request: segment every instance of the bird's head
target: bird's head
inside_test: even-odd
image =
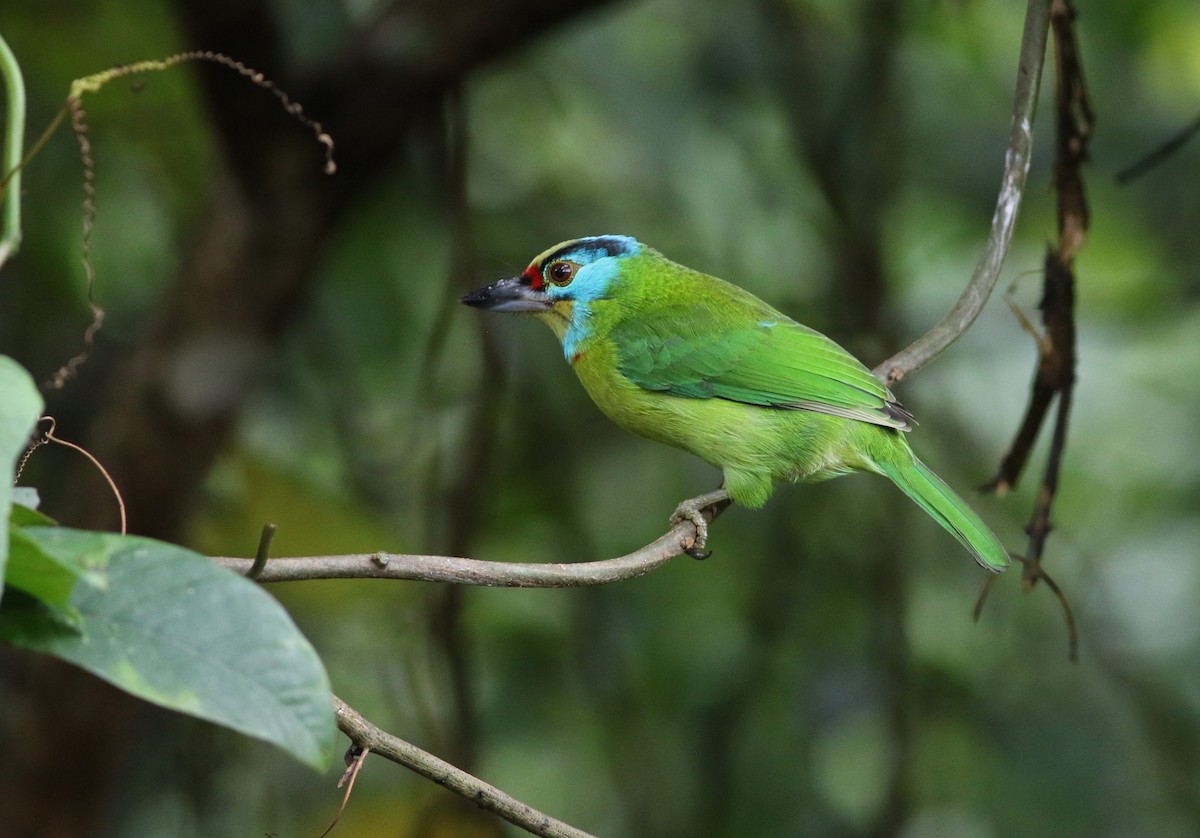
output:
[[[625,236],[596,236],[577,239],[561,243],[540,254],[517,276],[503,279],[467,294],[461,301],[465,304],[490,311],[549,315],[548,320],[570,321],[578,303],[588,304],[607,297],[622,260],[635,255],[642,250],[642,245],[633,238]]]

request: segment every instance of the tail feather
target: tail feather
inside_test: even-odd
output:
[[[913,455],[898,462],[892,461],[875,463],[879,470],[885,475],[970,551],[980,566],[997,573],[1003,570],[1010,564],[1009,555],[998,539],[969,506],[933,472]]]

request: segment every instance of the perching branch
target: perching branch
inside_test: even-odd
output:
[[[551,817],[525,804],[513,797],[410,743],[391,735],[369,722],[337,696],[333,696],[338,728],[357,745],[406,767],[473,802],[478,806],[531,833],[546,838],[593,838],[590,834]]]
[[[872,372],[889,387],[927,363],[955,342],[975,320],[993,291],[1010,246],[1028,173],[1033,142],[1032,125],[1046,50],[1050,0],[1029,0],[1021,46],[1009,140],[1001,186],[987,242],[969,283],[950,312],[936,325],[910,345],[877,366]]]
[[[689,521],[684,521],[655,541],[636,551],[618,558],[581,563],[538,563],[496,562],[458,557],[378,553],[325,556],[278,558],[270,560],[256,578],[259,583],[323,579],[377,578],[450,583],[496,587],[549,588],[581,587],[622,581],[646,574],[685,552],[695,541],[695,526]],[[254,562],[249,558],[216,557],[214,561],[239,573],[246,573]],[[713,506],[703,513],[711,523],[728,504]]]
[[[256,559],[217,557],[213,561],[261,582],[293,581],[339,578],[383,578],[441,582],[498,587],[565,588],[618,582],[648,573],[694,546],[697,531],[692,521],[683,521],[657,540],[626,556],[600,561],[560,564],[493,562],[456,557],[378,553],[265,560],[274,525],[265,526]],[[337,696],[333,696],[338,726],[356,745],[398,763],[464,797],[484,809],[536,835],[552,838],[592,838],[589,834],[546,815],[447,762],[371,724]],[[710,524],[730,505],[726,500],[701,511]]]

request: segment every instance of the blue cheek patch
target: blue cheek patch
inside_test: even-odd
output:
[[[554,299],[568,299],[577,302],[588,302],[605,298],[610,285],[618,271],[618,260],[613,258],[603,258],[590,263],[583,263],[573,279],[568,285],[562,287],[552,286],[549,290],[549,295]]]
[[[568,361],[573,361],[582,343],[589,337],[591,329],[592,303],[607,298],[610,287],[619,270],[619,260],[638,253],[641,247],[635,238],[625,236],[598,236],[580,239],[543,254],[537,261],[544,265],[557,260],[571,261],[581,266],[570,284],[563,287],[551,285],[545,289],[550,301],[568,301],[572,303],[570,320],[562,342],[564,354]]]
[[[572,282],[565,287],[552,287],[548,293],[552,299],[573,300],[572,316],[562,342],[564,355],[568,361],[573,361],[579,346],[590,334],[591,303],[605,298],[608,290],[618,271],[618,260],[614,258],[603,258],[580,268]]]

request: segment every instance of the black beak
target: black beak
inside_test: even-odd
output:
[[[492,284],[469,293],[461,298],[461,302],[470,306],[490,311],[503,312],[540,312],[550,310],[553,304],[546,292],[533,290],[520,276],[502,279]]]

